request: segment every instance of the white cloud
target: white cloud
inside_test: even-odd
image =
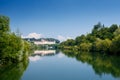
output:
[[[34,33],[30,33],[26,36],[23,36],[22,34],[22,38],[36,38],[37,39],[43,37],[43,35],[41,34]]]
[[[65,36],[58,35],[57,39],[61,41],[66,41],[68,39],[73,39],[70,37],[63,37]]]

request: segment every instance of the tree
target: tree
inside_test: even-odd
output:
[[[109,52],[110,46],[111,48],[111,42],[112,44],[111,40],[107,39],[104,40],[98,39],[95,44],[96,48],[97,51],[102,52]]]
[[[30,49],[29,46],[30,48],[29,44],[28,44],[22,40],[20,36],[15,35],[15,34],[10,32],[9,23],[9,18],[5,16],[0,16],[0,65],[2,61],[2,65],[4,63],[8,63],[8,62],[12,63],[21,61],[23,59],[24,55],[22,54],[27,54],[22,52],[28,52],[26,50]]]
[[[75,41],[72,39],[68,39],[65,43],[66,46],[74,46],[75,45]]]
[[[99,37],[97,38],[103,39],[103,40],[107,38],[110,39],[114,38],[113,37],[113,33],[109,32],[109,28],[108,27],[104,27],[103,29],[102,27],[98,33]]]
[[[6,32],[10,31],[9,24],[9,18],[5,16],[0,16],[0,34],[4,33],[2,32]]]
[[[96,41],[96,37],[90,34],[87,34],[86,39],[88,42],[92,43]]]
[[[92,44],[90,43],[81,43],[80,46],[80,50],[85,51],[90,51],[90,48],[91,50]]]
[[[109,29],[110,34],[111,33],[115,32],[116,29],[118,29],[118,25],[116,24],[112,24]]]
[[[98,22],[95,26],[94,24],[94,27],[92,31],[92,34],[96,34],[97,30],[98,31],[103,27],[105,26],[100,23],[102,22]]]
[[[111,53],[117,54],[120,53],[120,33],[119,35],[115,37],[112,41],[112,44],[110,49]]]
[[[118,36],[120,33],[120,26],[119,28],[115,30],[113,34],[115,35],[113,36]]]
[[[85,35],[81,35],[81,36],[76,37],[75,41],[77,46],[78,45],[79,45],[84,42],[88,42],[86,40],[86,36]]]
[[[114,24],[109,27],[106,27],[99,22],[98,24],[94,25],[94,27],[91,33],[90,33],[86,35],[82,35],[75,38],[75,40],[71,41],[72,40],[68,40],[66,41],[61,43],[62,47],[63,46],[65,45],[68,49],[69,47],[72,48],[78,48],[75,50],[81,49],[79,50],[86,51],[92,51],[96,52],[95,51],[99,52],[103,52],[110,53],[108,52],[114,53],[116,54],[120,52],[120,48],[119,50],[120,46],[120,25],[119,28],[117,24]],[[75,45],[72,45],[73,44]]]

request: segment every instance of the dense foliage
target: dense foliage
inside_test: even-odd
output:
[[[9,22],[9,18],[5,16],[0,16],[0,64],[11,62],[9,63],[13,62],[11,63],[16,62],[23,60],[28,54],[26,54],[27,50],[31,49],[30,48],[30,44],[27,42],[21,39],[21,37],[16,35],[15,33],[10,32]]]
[[[82,51],[100,52],[104,53],[119,54],[120,52],[120,26],[119,26],[115,24],[111,25],[110,27],[106,27],[99,22],[98,24],[94,25],[93,29],[92,29],[91,33],[84,35],[79,36],[74,39],[75,40],[71,39],[68,39],[68,40],[61,43],[59,47],[63,49],[79,50]]]

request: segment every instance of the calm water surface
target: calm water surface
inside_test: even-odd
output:
[[[0,69],[0,74],[3,74],[0,76],[0,80],[120,80],[120,57],[114,56],[116,57],[103,55],[98,54],[82,53],[73,52],[69,51],[57,52],[53,50],[49,50],[51,51],[36,51],[33,55],[29,57],[29,61],[27,62],[22,63],[18,65],[14,66],[14,68],[7,67],[2,69]]]
[[[23,77],[22,75],[22,80],[120,80],[120,70],[120,65],[118,64],[117,64],[118,66],[112,66],[112,62],[111,62],[108,60],[106,61],[106,58],[103,58],[106,62],[103,62],[101,63],[100,57],[94,59],[99,59],[98,60],[98,61],[97,64],[94,64],[97,60],[94,61],[92,66],[92,62],[90,62],[90,61],[92,57],[96,57],[96,55],[92,56],[88,53],[84,53],[79,56],[79,55],[76,56],[72,54],[76,54],[78,53],[71,52],[67,52],[63,54],[62,52],[58,52],[56,55],[53,50],[53,53],[49,53],[49,50],[47,55],[46,53],[39,54],[39,52],[29,58],[30,60],[29,66],[28,67],[26,71],[25,70]],[[68,55],[71,54],[73,55]],[[87,55],[82,55],[85,54]],[[104,66],[107,65],[109,66]],[[100,69],[95,69],[98,68]],[[118,61],[120,61],[119,59]],[[119,62],[115,62],[117,63]],[[80,58],[82,59],[79,59]],[[86,60],[87,59],[89,60]],[[105,69],[107,70],[104,70]]]

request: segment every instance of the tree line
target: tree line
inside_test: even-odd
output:
[[[15,63],[21,61],[25,58],[26,58],[28,54],[27,51],[31,49],[30,48],[31,44],[26,41],[22,40],[22,38],[20,37],[21,36],[15,33],[10,31],[10,27],[9,25],[10,21],[9,17],[1,15],[0,16],[0,64],[11,62],[9,63]]]
[[[120,26],[119,26],[116,24],[112,24],[112,25],[108,27],[104,26],[104,24],[102,24],[99,22],[95,25],[94,25],[92,30],[91,33],[85,34],[87,35],[82,34],[81,36],[78,36],[74,39],[69,39],[63,42],[60,42],[62,43],[58,46],[62,49],[77,50],[81,51],[94,52],[108,53],[111,54],[119,54],[120,52]]]

